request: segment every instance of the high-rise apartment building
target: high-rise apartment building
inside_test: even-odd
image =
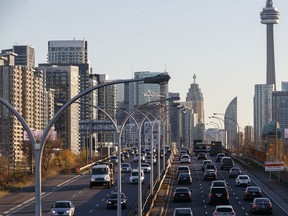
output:
[[[88,51],[87,53],[88,48],[87,41],[83,40],[50,40],[52,41],[48,41],[48,63],[52,63],[59,64],[72,63],[79,64],[88,63]]]
[[[261,139],[262,131],[265,125],[269,123],[272,119],[272,93],[276,87],[272,84],[257,84],[256,86],[255,84],[254,101],[254,135],[255,147],[260,151],[263,147],[261,141]]]
[[[0,66],[0,96],[10,103],[23,117],[32,131],[43,130],[44,126],[44,121],[45,111],[51,113],[49,107],[44,111],[43,75],[40,71],[35,71],[32,67],[25,65],[15,65],[15,58],[17,54],[10,52],[3,51],[5,52],[0,54],[3,63]],[[1,118],[0,125],[0,153],[9,159],[9,166],[15,166],[24,160],[23,149],[23,136],[24,130],[22,125],[18,119],[6,108],[2,105],[0,105],[0,114]]]
[[[40,67],[39,69],[43,71],[45,75],[46,81],[46,87],[50,89],[54,89],[55,101],[55,112],[57,112],[65,101],[69,100],[78,94],[79,94],[79,70],[77,66],[55,66],[51,67]],[[63,144],[63,148],[69,148],[72,152],[77,153],[79,152],[79,104],[73,103],[59,118],[55,123],[55,129],[62,139]]]
[[[50,66],[54,65],[63,66],[67,66],[71,65],[79,67],[79,79],[80,93],[87,89],[93,86],[97,85],[97,76],[92,73],[92,69],[90,66],[88,58],[88,42],[84,40],[52,40],[48,42],[48,64],[42,64],[39,66]],[[80,98],[80,120],[89,120],[97,118],[98,112],[92,105],[97,105],[97,91],[92,91],[92,92]],[[81,150],[86,146],[84,144],[86,135],[81,133],[80,142]]]
[[[12,49],[10,49],[2,50],[2,53],[7,53],[12,52],[18,55],[15,56],[15,65],[27,66],[30,67],[34,68],[35,66],[35,49],[29,45],[14,45]]]
[[[266,79],[266,84],[274,84],[276,90],[275,66],[274,51],[274,34],[273,30],[274,24],[278,24],[279,22],[280,13],[277,10],[277,8],[273,7],[273,1],[271,0],[266,0],[266,6],[260,14],[261,22],[261,23],[266,25],[267,41],[267,58]]]
[[[244,131],[244,144],[247,145],[252,144],[254,141],[254,130],[253,126],[245,126]]]

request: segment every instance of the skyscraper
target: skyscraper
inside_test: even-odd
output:
[[[274,84],[276,89],[275,69],[274,48],[274,40],[273,25],[279,23],[279,18],[280,14],[277,10],[277,8],[273,7],[273,1],[271,0],[266,0],[266,6],[260,14],[261,19],[261,23],[267,25],[267,58],[266,79],[266,84]]]
[[[255,84],[254,105],[254,139],[256,147],[259,151],[263,147],[261,141],[261,139],[262,131],[265,125],[269,123],[272,119],[272,93],[275,89],[274,85],[273,84],[267,85],[269,84],[257,84],[256,86]]]

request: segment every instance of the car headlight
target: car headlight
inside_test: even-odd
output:
[[[111,179],[110,178],[109,175],[106,175],[104,179],[107,180]]]
[[[96,180],[94,178],[90,178],[90,181],[93,182]]]
[[[70,213],[71,210],[66,210],[66,213]]]
[[[54,210],[52,210],[53,215],[55,213],[57,212]]]

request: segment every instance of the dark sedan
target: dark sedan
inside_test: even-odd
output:
[[[174,202],[179,201],[190,201],[192,200],[191,196],[191,192],[188,187],[177,187],[174,192],[173,200]]]
[[[262,192],[260,188],[256,186],[250,186],[246,187],[246,188],[244,192],[244,200],[246,200],[253,199],[258,197],[262,197]]]
[[[261,212],[264,213],[268,213],[272,214],[272,204],[269,198],[255,198],[252,203],[251,212],[254,213],[252,214]]]
[[[229,178],[237,178],[239,174],[240,176],[242,173],[241,169],[238,167],[232,167],[229,172]]]
[[[217,174],[215,170],[211,169],[207,169],[204,174],[204,180],[216,180],[217,178]]]
[[[117,192],[113,192],[108,195],[107,194],[107,198],[106,205],[107,209],[113,208],[117,208]],[[127,207],[127,198],[125,194],[123,193],[121,193],[121,208],[124,209]]]
[[[192,184],[192,178],[190,173],[180,173],[178,177],[178,184]]]

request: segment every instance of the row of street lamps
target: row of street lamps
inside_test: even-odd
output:
[[[44,130],[40,142],[36,142],[35,138],[30,128],[25,120],[19,112],[7,101],[4,98],[0,97],[0,102],[14,114],[21,123],[24,129],[27,133],[31,143],[33,150],[35,161],[35,216],[42,216],[41,190],[42,191],[41,179],[42,157],[44,146],[52,127],[63,112],[70,107],[71,104],[75,102],[82,97],[90,93],[95,90],[111,85],[119,84],[136,82],[153,83],[157,83],[161,85],[166,85],[171,77],[167,74],[161,74],[156,76],[137,79],[118,80],[97,85],[89,88],[81,92],[69,100],[59,109],[48,123],[48,124]],[[119,193],[117,197],[122,197]],[[117,146],[121,149],[120,144],[119,146]],[[121,215],[121,212],[117,215]],[[121,201],[117,203],[121,203]],[[122,205],[118,205],[118,207]]]

